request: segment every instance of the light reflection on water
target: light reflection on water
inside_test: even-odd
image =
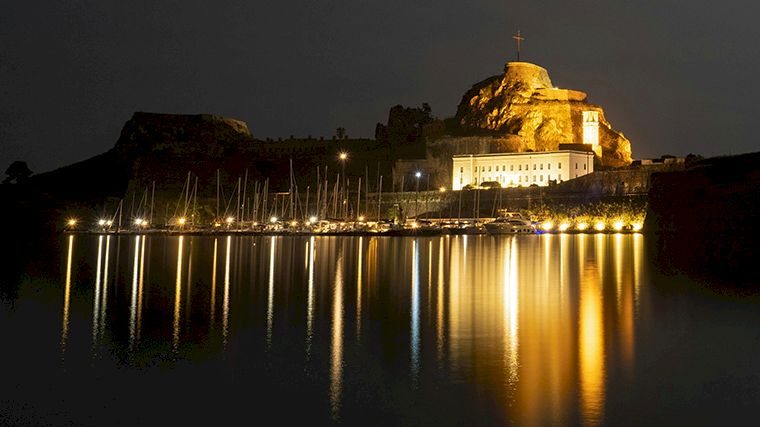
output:
[[[171,342],[171,357],[193,359],[187,349],[201,343],[206,357],[228,360],[224,353],[236,352],[239,360],[273,351],[291,362],[325,372],[324,394],[332,421],[341,420],[354,409],[356,385],[391,375],[395,383],[403,359],[410,390],[424,393],[432,382],[471,387],[473,403],[496,419],[528,424],[601,424],[605,419],[610,364],[626,374],[617,381],[631,380],[634,373],[636,326],[644,277],[641,235],[543,235],[539,236],[448,236],[432,238],[244,237],[154,237],[68,236],[63,298],[63,323],[60,339],[62,356],[66,349],[70,328],[72,261],[75,255],[96,267],[91,297],[90,345],[94,348],[104,345],[100,339],[105,329],[117,338],[107,345],[119,347],[119,329],[126,323],[126,348],[156,358],[164,357],[162,346],[145,347],[140,340],[142,330]],[[215,321],[217,298],[217,260],[224,256],[221,325]],[[117,266],[119,256],[109,256],[113,239],[132,243],[124,264]],[[365,376],[356,354],[363,352],[382,373]],[[128,280],[108,294],[109,264],[117,280]],[[143,317],[144,311],[172,313],[171,324],[163,323],[164,316]],[[173,279],[173,306],[160,296],[169,290]],[[97,247],[93,260],[76,247]],[[250,343],[259,330],[264,348]],[[118,318],[124,307],[129,313],[125,323]],[[217,327],[221,332],[221,344],[213,338]],[[168,268],[175,250],[174,271]],[[105,316],[109,302],[114,314]]]

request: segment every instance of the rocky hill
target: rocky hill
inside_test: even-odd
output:
[[[599,143],[602,149],[602,165],[616,167],[631,164],[631,144],[621,132],[615,131],[605,117],[602,107],[587,102],[587,95],[582,91],[554,88],[547,70],[539,66],[523,62],[508,62],[503,74],[490,77],[476,84],[465,93],[458,107],[455,119],[458,133],[462,135],[488,134],[510,139],[511,151],[542,151],[557,150],[560,144],[579,143],[583,141],[583,111],[597,112],[599,131]]]

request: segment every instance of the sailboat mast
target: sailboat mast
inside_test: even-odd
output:
[[[382,189],[383,177],[381,174],[379,177],[379,182],[377,208],[377,219],[378,223],[380,221],[381,209],[381,201]]]
[[[305,203],[304,220],[308,218],[309,210],[309,202],[310,190],[310,186],[307,186],[306,198]]]
[[[292,220],[294,217],[294,184],[293,167],[292,156],[289,160],[289,166],[290,170],[289,175],[290,182],[289,189],[289,201],[290,219]]]
[[[241,215],[236,218],[239,226],[245,221],[247,193],[247,186],[248,170],[246,167],[243,188],[242,202],[243,204],[241,207]]]
[[[149,219],[149,223],[152,227],[153,221],[154,199],[155,193],[155,181],[156,180],[152,181],[152,185],[151,202]]]
[[[361,212],[360,207],[361,186],[361,178],[360,176],[358,182],[357,201],[355,218],[359,217]]]

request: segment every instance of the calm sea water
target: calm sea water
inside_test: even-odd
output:
[[[647,259],[645,237],[638,235],[463,236],[425,238],[351,237],[246,237],[64,236],[45,250],[12,257],[14,275],[4,275],[0,320],[1,357],[0,424],[141,424],[276,423],[412,425],[544,425],[753,424],[760,397],[760,306],[757,298],[721,295],[687,279],[660,275]]]

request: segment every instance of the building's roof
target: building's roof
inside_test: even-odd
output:
[[[557,150],[555,151],[524,152],[514,153],[497,153],[475,154],[461,154],[453,155],[454,158],[465,158],[476,157],[480,158],[491,157],[500,157],[504,156],[513,157],[541,156],[544,155],[557,154],[572,153],[584,155],[594,155],[593,151],[567,150]]]

